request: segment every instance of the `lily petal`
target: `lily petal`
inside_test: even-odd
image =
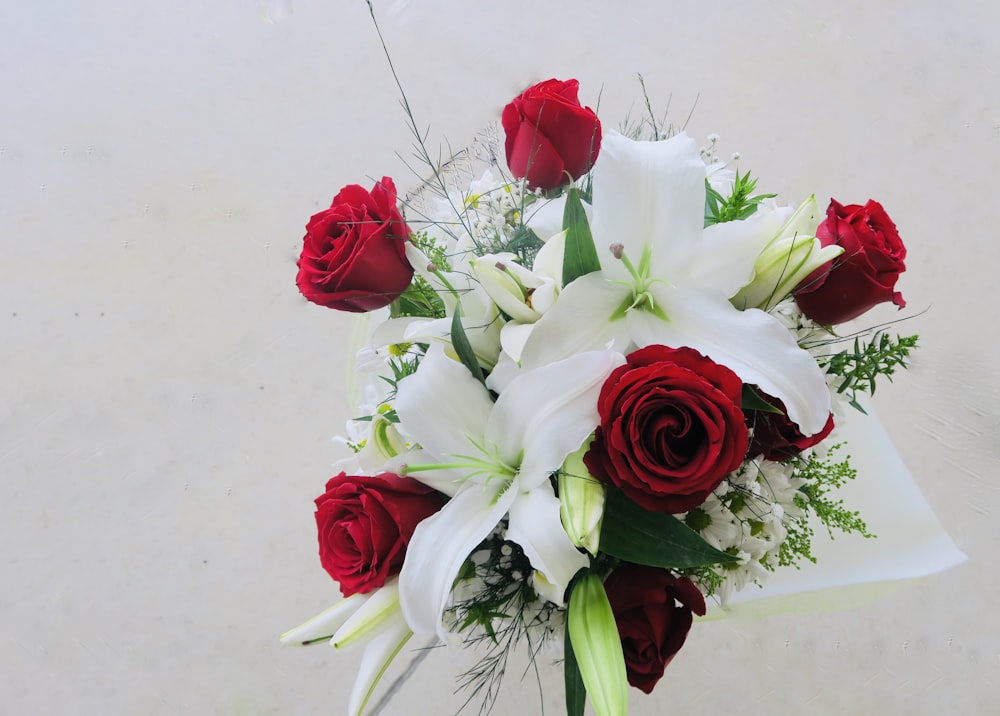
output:
[[[588,558],[576,549],[563,528],[560,517],[560,504],[554,493],[550,483],[546,481],[530,491],[519,495],[510,508],[507,538],[521,546],[533,567],[544,575],[546,581],[554,587],[553,596],[559,595],[557,604],[562,605],[562,596],[575,574],[590,563]]]
[[[705,229],[702,249],[693,255],[689,265],[684,268],[684,274],[692,281],[703,287],[717,290],[728,298],[732,296],[752,279],[756,260],[780,227],[790,210],[785,207],[780,207],[770,211],[760,210],[748,219],[716,224]]]
[[[398,612],[384,624],[381,631],[368,643],[362,656],[357,676],[349,700],[349,716],[361,716],[378,683],[389,665],[413,634]]]
[[[654,248],[651,267],[653,276],[668,276],[675,265],[686,262],[689,254],[698,248],[704,226],[705,166],[692,139],[682,133],[664,141],[654,142],[636,142],[617,134],[610,134],[602,139],[601,152],[594,171],[594,218],[591,226],[602,264],[612,278],[629,279],[622,263],[609,256],[601,242],[622,244],[633,261],[638,261],[646,247]]]
[[[629,347],[628,328],[624,320],[611,320],[611,316],[631,297],[631,288],[609,280],[603,272],[595,272],[578,278],[563,289],[558,300],[535,324],[521,354],[521,366],[526,369],[536,368],[585,351],[597,350],[611,344],[614,349],[623,352]]]
[[[486,379],[486,385],[492,391],[498,394],[502,393],[510,382],[519,374],[520,369],[515,359],[506,350],[500,354],[497,364]],[[517,326],[528,329],[527,334],[529,335],[534,324],[527,324],[523,326]],[[504,328],[507,329],[513,325],[509,322]]]
[[[537,276],[551,278],[557,283],[561,283],[562,269],[565,247],[566,232],[563,230],[549,238],[536,255],[533,263],[532,270]],[[540,311],[545,310],[539,307]]]
[[[404,474],[448,496],[452,496],[458,492],[464,482],[463,476],[451,469],[426,469],[408,473],[407,468],[411,465],[425,465],[438,463],[441,458],[420,448],[412,448],[406,452],[388,460],[377,470],[370,472],[391,472],[400,475]]]
[[[398,580],[393,579],[371,594],[369,599],[336,631],[331,640],[331,645],[336,649],[347,649],[366,641],[374,635],[382,631],[393,618],[400,614]]]
[[[581,353],[545,366],[523,372],[511,382],[499,397],[487,422],[485,434],[487,441],[499,447],[499,456],[509,465],[520,465],[519,474],[523,491],[534,490],[562,465],[567,455],[578,449],[600,422],[597,401],[603,383],[613,370],[626,362],[622,354],[612,350]]]
[[[425,450],[441,459],[447,456],[468,454],[470,443],[481,442],[485,433],[486,421],[493,408],[493,403],[486,389],[475,379],[464,365],[446,356],[442,344],[431,344],[416,373],[400,380],[394,405],[398,415],[410,434]]]
[[[368,343],[371,348],[378,349],[390,345],[408,342],[407,333],[413,330],[412,326],[427,323],[428,319],[423,317],[407,316],[408,317],[389,318],[378,325],[372,333]]]
[[[626,317],[632,337],[640,347],[655,344],[690,347],[732,370],[746,383],[757,384],[766,392],[783,400],[789,416],[805,435],[813,435],[822,429],[830,415],[831,398],[822,372],[810,354],[799,347],[788,330],[774,318],[756,309],[734,310],[727,300],[716,295],[703,293],[693,286],[681,287],[658,284],[653,289],[656,298],[665,308],[669,318],[666,322],[646,311],[630,311]]]
[[[532,323],[518,323],[511,321],[503,326],[501,330],[501,344],[503,352],[515,361],[519,360],[521,354],[524,346],[531,334],[534,324]],[[498,360],[498,364],[502,361]]]
[[[537,205],[530,208],[526,224],[536,235],[539,239],[547,244],[564,231],[563,223],[566,198],[565,194],[554,199],[544,201]],[[592,207],[584,203],[584,209],[589,221],[592,217]],[[555,276],[561,276],[561,256],[560,258],[558,272]],[[535,270],[539,270],[536,265]]]
[[[301,625],[281,635],[280,640],[283,645],[299,646],[308,645],[319,640],[328,639],[369,599],[370,595],[356,593],[347,598],[340,601],[307,621]]]
[[[516,478],[512,485],[495,479],[485,485],[470,481],[439,511],[419,524],[410,541],[399,579],[400,602],[404,618],[414,632],[421,634],[437,633],[444,643],[452,643],[457,637],[446,630],[442,622],[442,613],[447,606],[453,585],[462,565],[471,552],[489,535],[507,512],[517,493]]]

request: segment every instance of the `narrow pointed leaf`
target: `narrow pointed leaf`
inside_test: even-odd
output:
[[[565,287],[578,277],[600,270],[601,266],[585,211],[580,196],[580,190],[572,186],[567,194],[564,212],[563,227],[566,232],[562,271],[562,282]]]
[[[565,654],[564,665],[565,693],[567,716],[583,716],[586,702],[586,690],[573,647],[570,632],[566,628],[564,638],[564,650]]]
[[[750,410],[778,414],[783,414],[781,410],[764,400],[756,390],[750,384],[744,384],[743,387],[741,401],[741,408],[745,411]]]
[[[481,368],[461,322],[461,306],[456,306],[451,325],[451,337],[453,348],[461,361],[468,369],[475,379],[485,386],[485,379]]]
[[[601,579],[595,571],[585,570],[577,580],[570,596],[567,619],[567,628],[571,645],[584,685],[598,716],[624,716],[627,712],[627,679],[623,650],[615,619]]]
[[[703,540],[698,534],[672,515],[647,511],[627,498],[619,489],[609,489],[602,528],[600,546],[601,551],[629,562],[661,568],[684,568],[737,561],[736,557],[716,549]]]

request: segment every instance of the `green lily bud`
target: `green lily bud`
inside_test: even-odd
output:
[[[588,472],[582,458],[589,448],[589,439],[581,448],[567,457],[558,475],[558,483],[561,520],[563,527],[573,544],[586,550],[596,556],[598,550],[605,503],[605,487]]]
[[[814,235],[821,215],[814,195],[800,206],[758,256],[754,268],[754,279],[731,299],[731,303],[739,309],[758,308],[766,311],[775,306],[786,297],[811,273],[843,252],[841,247],[831,245],[824,247]]]
[[[622,645],[614,616],[601,579],[596,572],[586,570],[577,580],[570,594],[567,619],[567,627],[573,652],[588,695],[598,716],[624,716],[627,712],[627,677]]]

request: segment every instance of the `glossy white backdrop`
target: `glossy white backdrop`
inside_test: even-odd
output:
[[[50,0],[0,5],[0,341],[0,585],[0,712],[15,714],[343,714],[356,665],[352,654],[278,647],[277,635],[336,600],[336,588],[317,563],[311,504],[341,453],[329,440],[350,416],[345,391],[349,318],[305,303],[293,282],[303,223],[343,185],[390,175],[403,187],[416,183],[397,154],[411,145],[398,95],[363,1],[148,2]],[[679,3],[513,2],[493,5],[413,0],[376,5],[403,85],[431,147],[463,147],[523,87],[549,77],[576,77],[609,128],[640,107],[639,71],[653,98],[676,121],[701,140],[712,131],[788,203],[812,193],[853,203],[878,198],[896,221],[910,251],[901,287],[910,308],[875,311],[865,323],[911,317],[900,329],[923,337],[913,368],[875,396],[882,420],[938,516],[971,561],[848,612],[699,624],[651,698],[633,692],[632,713],[993,714],[1000,664],[994,519],[1000,504],[1000,376],[996,364],[998,309],[991,293],[1000,264],[994,201],[1000,157],[999,8],[986,3],[752,2]],[[475,657],[435,651],[384,713],[449,714],[462,705],[451,678]],[[512,665],[496,714],[540,712],[537,685]],[[561,671],[546,666],[545,713],[561,713]]]

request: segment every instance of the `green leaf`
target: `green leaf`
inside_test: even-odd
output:
[[[563,227],[566,233],[562,274],[562,280],[564,287],[577,278],[592,272],[599,271],[601,267],[578,188],[572,186],[567,192],[563,221]]]
[[[461,322],[461,307],[457,304],[453,318],[451,328],[451,338],[454,349],[460,360],[469,370],[473,377],[485,386],[485,377],[465,332],[464,327]]]
[[[586,689],[573,648],[569,630],[566,628],[564,637],[565,649],[564,672],[567,716],[583,716],[586,702]]]
[[[592,570],[584,569],[578,576],[569,598],[567,621],[568,642],[571,646],[585,687],[598,716],[624,716],[627,712],[627,678],[623,650],[615,619],[600,576]]]
[[[755,389],[751,384],[743,384],[741,403],[741,407],[743,411],[750,410],[778,414],[784,414],[781,410],[767,402]]]
[[[632,501],[618,489],[609,489],[601,535],[600,550],[610,555],[629,562],[668,569],[697,567],[706,565],[739,561],[735,557],[716,549],[703,540],[698,534],[672,515],[647,511]]]

